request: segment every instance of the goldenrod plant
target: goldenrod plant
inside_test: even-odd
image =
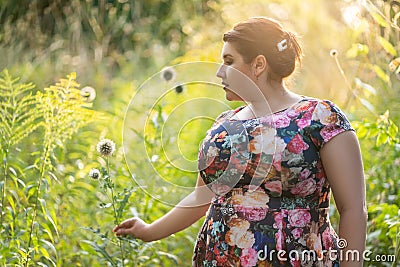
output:
[[[85,102],[88,97],[87,92],[80,92],[75,73],[69,74],[66,79],[61,79],[59,83],[44,89],[33,92],[33,83],[23,84],[18,83],[18,79],[11,76],[7,70],[3,70],[0,80],[1,118],[1,149],[3,156],[3,170],[4,176],[2,180],[1,233],[2,237],[2,255],[0,259],[2,264],[15,264],[19,266],[36,266],[39,262],[46,265],[55,265],[56,250],[53,244],[58,231],[57,219],[54,212],[47,205],[43,193],[49,191],[52,180],[57,180],[57,176],[53,172],[56,160],[54,150],[58,147],[62,147],[66,140],[71,138],[81,128],[94,120],[98,113],[91,109],[91,103]],[[18,157],[15,153],[14,147],[23,141],[28,142],[25,138],[35,131],[40,136],[41,143],[34,144],[35,151],[31,152],[30,166],[28,162],[19,162],[16,168],[8,162],[9,158]]]

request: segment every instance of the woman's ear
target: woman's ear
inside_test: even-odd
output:
[[[253,68],[253,72],[257,79],[263,72],[268,70],[268,64],[266,59],[264,55],[257,55],[253,60],[252,64]]]

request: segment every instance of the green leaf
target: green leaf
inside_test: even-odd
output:
[[[46,259],[50,259],[51,258],[49,253],[48,252],[44,247],[40,247],[39,249],[41,253]],[[48,265],[43,265],[46,266]]]
[[[390,78],[385,72],[382,68],[377,65],[370,65],[371,70],[375,72],[378,77],[385,82],[388,83],[390,82]]]
[[[391,43],[381,36],[379,36],[379,42],[386,52],[390,54],[394,57],[397,56],[397,52],[393,45]]]
[[[177,264],[178,262],[178,258],[177,256],[166,252],[160,251],[156,253],[161,256],[164,256],[169,257],[167,258],[174,260]]]
[[[346,51],[346,57],[349,58],[355,58],[358,56],[364,56],[368,55],[369,51],[369,47],[367,45],[359,43],[353,43],[351,48],[350,49]]]
[[[376,95],[376,89],[372,86],[366,83],[362,82],[359,78],[355,78],[355,81],[356,85],[364,89],[374,95]]]
[[[57,236],[59,235],[58,231],[57,226],[51,215],[47,213],[44,214],[47,216],[45,216],[49,222],[50,222],[53,227],[54,231],[56,232]]]
[[[398,132],[398,127],[394,122],[390,120],[389,123],[390,124],[389,127],[388,132],[390,136],[392,139],[395,138]]]
[[[370,128],[369,129],[369,135],[370,137],[374,137],[377,136],[380,131],[377,126],[376,124],[372,124]]]
[[[94,242],[87,240],[82,240],[82,242],[89,244],[93,249],[104,257],[108,262],[112,264],[112,266],[118,267],[117,266],[117,265],[112,258],[103,247],[99,246],[96,242]]]
[[[359,99],[363,106],[365,107],[372,112],[374,112],[375,109],[373,105],[368,101],[365,99],[361,98]]]
[[[388,142],[389,138],[389,137],[386,132],[382,132],[378,134],[376,141],[376,146],[378,146],[378,147]]]
[[[46,214],[46,203],[45,199],[40,198],[38,199],[41,205],[42,213],[45,214]]]
[[[8,199],[8,203],[11,207],[12,208],[13,216],[13,218],[16,213],[16,207],[13,197],[10,195],[8,195],[7,198]]]
[[[50,242],[44,239],[40,239],[40,241],[46,245],[48,249],[49,248],[55,256],[56,254],[57,256],[57,251],[53,244]],[[50,257],[49,258],[50,260]]]
[[[120,202],[119,206],[117,210],[117,215],[118,219],[122,217],[122,214],[125,207],[129,200],[129,199],[133,192],[132,190],[128,190],[130,191],[125,191],[124,197]]]
[[[374,20],[381,26],[386,28],[390,26],[388,22],[386,21],[384,17],[379,14],[379,13],[372,11],[371,14]]]

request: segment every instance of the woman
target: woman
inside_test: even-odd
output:
[[[218,70],[217,77],[221,78],[227,100],[247,102],[245,106],[221,114],[206,135],[199,152],[199,176],[195,190],[168,213],[149,225],[138,218],[128,219],[113,229],[117,235],[131,235],[146,241],[158,240],[188,227],[206,214],[206,218],[198,236],[192,266],[339,266],[339,260],[341,266],[362,266],[362,253],[365,247],[366,225],[365,192],[362,162],[357,138],[346,116],[331,102],[298,95],[285,88],[284,79],[294,73],[296,62],[300,63],[302,52],[295,35],[283,29],[277,21],[266,18],[251,18],[238,24],[230,31],[224,34],[224,46],[222,52],[223,63]],[[331,188],[340,216],[339,237],[329,223],[329,205]],[[361,255],[359,261],[355,256],[357,251]]]

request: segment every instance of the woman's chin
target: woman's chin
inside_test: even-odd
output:
[[[234,94],[231,90],[227,89],[225,89],[225,98],[229,101],[234,101],[238,99],[236,98],[238,98],[236,94]]]
[[[228,91],[226,91],[226,95],[225,96],[226,100],[231,101],[243,101],[240,97],[233,93]]]

